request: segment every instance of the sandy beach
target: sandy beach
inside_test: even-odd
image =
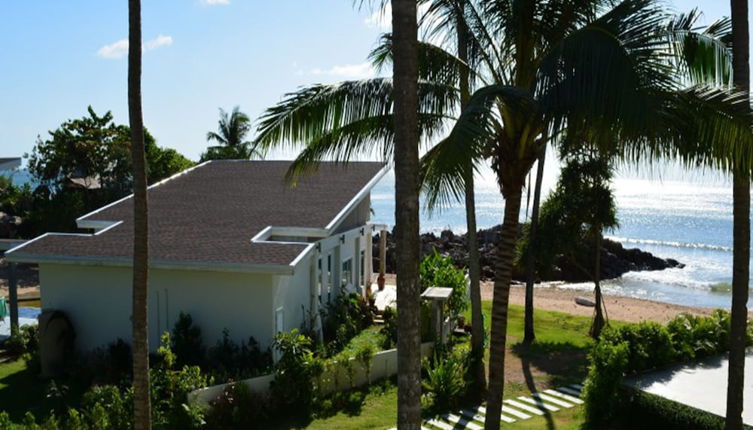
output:
[[[694,307],[670,304],[655,301],[611,295],[603,295],[609,319],[631,322],[650,321],[665,322],[682,313],[689,313],[697,315],[707,315],[714,311],[710,308]],[[544,284],[535,286],[534,303],[536,308],[592,317],[594,309],[590,307],[582,306],[575,303],[575,298],[580,296],[593,299],[593,293],[589,291],[558,288],[557,284]],[[523,286],[516,285],[511,288],[510,297],[510,303],[518,305],[524,305],[525,299]],[[493,282],[483,281],[481,285],[482,300],[491,300],[493,296]],[[395,276],[389,273],[386,277],[386,283],[395,284]],[[753,319],[753,309],[748,313]]]

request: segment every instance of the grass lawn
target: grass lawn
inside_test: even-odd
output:
[[[5,411],[9,413],[12,420],[19,421],[28,410],[37,413],[45,409],[45,385],[35,374],[27,369],[26,364],[23,360],[19,359],[15,361],[0,363],[0,411]]]
[[[513,381],[506,384],[505,398],[510,398],[530,393],[530,383],[537,387],[562,383],[581,382],[585,374],[586,359],[585,355],[592,341],[588,336],[591,318],[550,311],[535,310],[535,325],[537,336],[537,342],[529,347],[524,347],[519,343],[523,337],[523,307],[511,305],[509,314],[508,339],[510,350],[508,361],[535,370],[529,372],[529,380],[525,377],[526,371],[520,371],[523,381]],[[397,390],[395,386],[384,391],[367,395],[361,407],[355,412],[341,412],[328,418],[312,420],[305,428],[311,430],[368,429],[387,429],[395,426],[397,417]],[[582,409],[577,407],[570,409],[562,409],[548,416],[535,418],[510,424],[503,423],[503,429],[522,429],[576,430],[582,425]],[[486,300],[482,305],[486,324],[490,322],[491,302]]]

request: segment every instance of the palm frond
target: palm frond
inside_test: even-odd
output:
[[[313,85],[287,95],[281,102],[265,111],[261,116],[258,127],[257,141],[261,148],[283,145],[297,146],[306,145],[350,124],[369,118],[373,118],[391,114],[393,106],[393,89],[391,79],[378,78],[359,81],[350,81],[329,85]],[[457,89],[451,86],[422,81],[419,84],[419,107],[421,112],[439,115],[449,115],[455,110],[458,103]]]

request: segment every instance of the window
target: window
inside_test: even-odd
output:
[[[354,259],[350,258],[342,262],[341,283],[342,287],[345,287],[352,283],[353,275],[353,260]]]

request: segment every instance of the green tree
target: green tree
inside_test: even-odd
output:
[[[256,143],[245,139],[252,128],[251,119],[236,106],[230,114],[221,109],[217,132],[207,132],[207,142],[215,142],[219,145],[208,147],[207,151],[201,155],[201,161],[220,159],[243,159],[262,158],[263,154],[259,150]]]
[[[739,430],[743,428],[742,414],[744,403],[743,394],[744,388],[743,384],[745,369],[745,339],[747,327],[747,302],[749,298],[750,260],[750,172],[744,168],[734,168],[733,173],[733,264],[730,347],[726,417],[725,426],[726,430]],[[732,36],[732,57],[734,86],[745,95],[746,101],[749,97],[750,87],[748,4],[747,0],[731,0]],[[741,108],[749,111],[749,101]]]
[[[49,138],[44,140],[39,138],[30,154],[26,155],[33,182],[43,187],[33,193],[29,190],[21,194],[25,198],[20,200],[18,209],[12,211],[25,219],[20,233],[25,237],[32,237],[48,231],[76,231],[75,219],[84,214],[112,201],[123,197],[131,192],[133,184],[130,151],[130,128],[126,125],[117,125],[109,111],[100,116],[89,106],[87,116],[66,121],[56,129],[49,132]],[[159,147],[151,133],[144,131],[146,160],[150,184],[167,178],[195,164],[173,149]]]
[[[141,83],[142,61],[141,5],[140,0],[129,0],[128,100],[129,115],[131,134],[131,148],[133,172],[133,222],[134,226],[133,239],[132,335],[133,373],[133,398],[134,430],[151,430],[151,413],[148,329],[148,267],[149,261],[147,179],[147,173],[145,149],[145,132],[143,122],[141,96]]]
[[[610,230],[617,227],[616,206],[610,183],[613,176],[613,170],[610,158],[605,150],[600,151],[590,142],[574,141],[570,140],[561,147],[561,157],[564,163],[556,188],[542,205],[539,222],[539,232],[536,237],[531,236],[532,224],[523,227],[523,235],[519,243],[518,261],[537,261],[547,266],[539,269],[539,274],[550,270],[556,258],[561,257],[593,280],[596,305],[591,332],[592,337],[598,338],[605,323],[600,283],[601,279],[601,244],[604,230]]]

